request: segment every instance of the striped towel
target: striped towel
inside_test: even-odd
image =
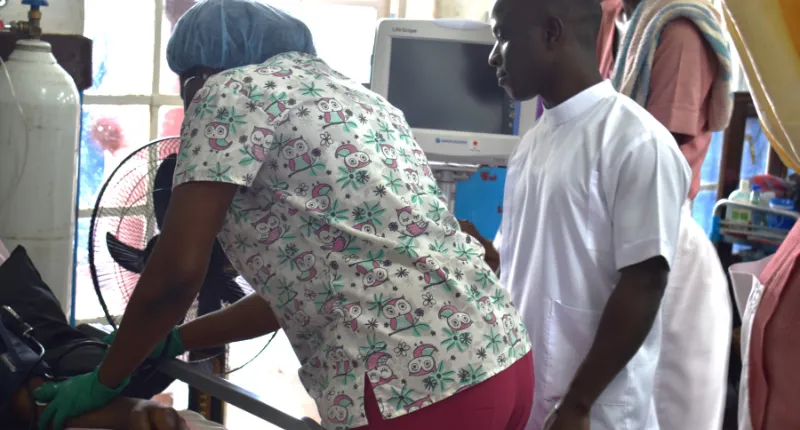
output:
[[[668,23],[675,19],[684,18],[691,20],[701,32],[719,60],[719,70],[712,86],[709,119],[709,128],[713,131],[725,130],[729,122],[733,106],[731,88],[732,67],[729,48],[722,28],[719,13],[707,0],[643,0],[631,16],[627,30],[619,47],[612,80],[619,92],[630,97],[641,105],[645,107],[650,87],[650,75],[655,54],[662,31]]]

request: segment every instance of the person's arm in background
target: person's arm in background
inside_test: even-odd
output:
[[[258,337],[271,333],[280,329],[280,325],[269,303],[260,295],[254,293],[225,308],[203,316],[179,327],[178,335],[186,351],[204,349]]]
[[[150,401],[120,397],[104,407],[75,418],[67,420],[67,428],[82,429],[135,430],[184,430],[188,428],[183,420],[174,409]],[[37,378],[31,380],[15,394],[13,401],[13,410],[15,418],[21,423],[28,423],[31,418],[32,407],[30,393],[43,383],[42,379]],[[37,405],[37,416],[44,410],[45,406]]]
[[[655,136],[649,136],[625,149],[609,154],[601,184],[611,215],[615,261],[621,276],[605,307],[591,348],[575,375],[562,401],[561,408],[580,416],[587,416],[595,401],[635,354],[644,342],[658,313],[679,236],[680,211],[689,187],[689,169],[679,153],[667,143],[657,141]]]
[[[597,40],[597,51],[596,53],[601,75],[605,80],[611,77],[615,61],[617,48],[616,44],[617,38],[616,22],[617,18],[623,11],[623,5],[622,0],[600,0],[600,4],[602,9],[602,15],[601,24]]]
[[[484,260],[490,267],[494,271],[496,272],[500,266],[500,258],[498,252],[491,241],[483,237],[478,231],[474,224],[467,220],[458,220],[458,222],[462,231],[476,239],[484,248],[485,255]]]
[[[719,64],[715,54],[695,25],[689,19],[677,19],[667,25],[662,32],[654,57],[650,80],[650,86],[646,106],[647,110],[672,133],[680,147],[688,143],[706,127],[708,103],[711,89]],[[707,148],[700,148],[704,156]],[[681,148],[685,152],[689,148]]]

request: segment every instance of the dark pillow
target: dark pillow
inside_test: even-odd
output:
[[[0,267],[0,305],[7,305],[13,309],[29,324],[34,328],[35,338],[48,350],[52,350],[61,345],[86,339],[84,335],[70,326],[55,296],[42,279],[23,246],[18,246]]]
[[[75,349],[76,344],[91,339],[69,324],[55,296],[43,280],[22,246],[18,246],[0,267],[0,305],[10,306],[26,322],[34,328],[34,336],[46,349],[44,360],[52,369],[55,377],[68,377],[90,372],[100,365],[105,355],[105,348],[100,345],[89,345]],[[152,373],[149,366],[143,366],[140,373],[135,374],[123,394],[130,397],[149,398],[167,388],[175,380],[160,373]]]

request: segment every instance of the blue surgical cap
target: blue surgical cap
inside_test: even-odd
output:
[[[166,55],[169,66],[174,72],[179,74],[200,66],[224,70],[254,64],[259,64],[276,55],[288,52],[316,53],[310,31],[304,23],[281,10],[256,0],[201,0],[188,10],[177,22],[172,35],[168,42]]]

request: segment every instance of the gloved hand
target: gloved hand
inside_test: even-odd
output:
[[[117,397],[128,384],[129,379],[113,390],[105,386],[100,382],[97,376],[97,369],[93,372],[76,376],[60,383],[47,382],[32,393],[36,401],[49,404],[39,417],[38,426],[39,430],[46,430],[52,422],[53,430],[62,430],[68,418],[79,416],[105,406]]]
[[[183,344],[178,335],[178,328],[174,327],[165,339],[159,343],[149,357],[151,359],[161,359],[165,346],[167,349],[165,357],[170,358],[175,358],[185,353],[185,349]],[[116,335],[116,330],[103,338],[103,342],[109,345],[112,343]]]

